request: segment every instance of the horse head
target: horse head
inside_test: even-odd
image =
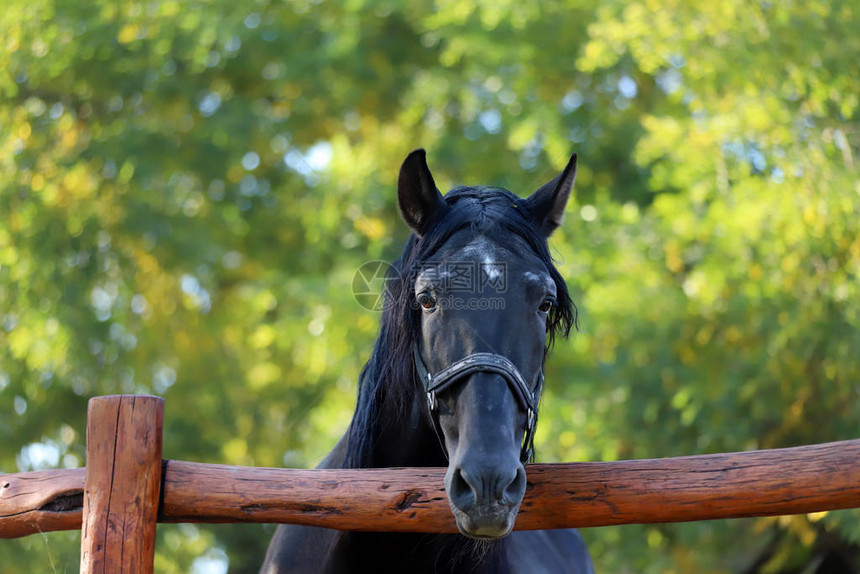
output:
[[[427,165],[424,150],[416,150],[403,162],[398,181],[398,200],[402,216],[414,233],[413,257],[404,262],[409,279],[404,283],[403,296],[410,298],[416,331],[412,347],[415,377],[426,398],[425,420],[433,426],[448,457],[445,487],[460,533],[475,539],[501,538],[510,532],[527,486],[524,465],[531,458],[533,436],[543,382],[543,363],[556,332],[566,335],[575,320],[575,310],[564,282],[552,263],[546,240],[561,223],[576,173],[575,154],[560,175],[524,199],[503,189],[483,187],[460,187],[442,197]]]

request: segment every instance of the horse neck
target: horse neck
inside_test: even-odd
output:
[[[377,438],[374,442],[371,457],[372,467],[398,467],[409,466],[418,467],[447,466],[447,459],[441,440],[423,406],[423,397],[417,398],[407,407],[408,413],[392,412],[399,408],[394,405],[384,405],[378,419],[379,428]]]

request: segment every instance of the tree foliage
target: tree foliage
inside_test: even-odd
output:
[[[650,457],[784,446],[860,437],[860,184],[857,176],[860,27],[852,2],[541,1],[327,2],[301,0],[236,2],[6,0],[0,27],[0,445],[0,469],[11,471],[82,465],[86,402],[92,395],[123,392],[160,394],[166,397],[165,457],[260,466],[315,465],[350,421],[358,371],[371,350],[378,317],[357,304],[351,293],[353,274],[364,261],[394,258],[407,231],[396,215],[394,184],[399,163],[410,149],[426,146],[439,186],[489,182],[525,195],[561,168],[572,150],[580,154],[580,174],[566,225],[551,243],[580,307],[582,329],[552,355],[537,443],[543,461]],[[851,512],[689,525],[606,528],[586,531],[599,570],[647,572],[792,572],[857,561],[860,519]],[[240,526],[208,527],[160,526],[157,571],[183,572],[229,561],[232,572],[255,571],[271,529]],[[4,572],[74,569],[79,543],[74,533],[59,533],[2,544]]]

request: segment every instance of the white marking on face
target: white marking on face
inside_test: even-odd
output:
[[[463,247],[460,252],[463,256],[472,255],[477,255],[486,261],[488,258],[492,263],[492,243],[484,236],[479,236],[478,238]]]
[[[490,284],[496,284],[502,277],[505,271],[505,263],[496,261],[495,255],[498,250],[486,237],[481,236],[463,248],[461,252],[464,256],[477,256],[481,259],[480,270],[481,274],[486,277],[486,281]]]
[[[483,261],[483,266],[482,270],[486,275],[490,281],[495,281],[500,278],[502,273],[501,269],[501,265],[497,264],[489,255],[485,255]]]

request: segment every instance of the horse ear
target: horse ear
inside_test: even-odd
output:
[[[424,149],[417,149],[409,154],[401,166],[398,182],[398,201],[402,217],[418,236],[424,235],[442,216],[447,209],[447,205],[437,188],[426,162],[426,153]]]
[[[574,152],[563,171],[555,178],[535,191],[527,200],[532,219],[544,235],[548,237],[563,223],[564,211],[570,195],[576,176],[577,156]]]

